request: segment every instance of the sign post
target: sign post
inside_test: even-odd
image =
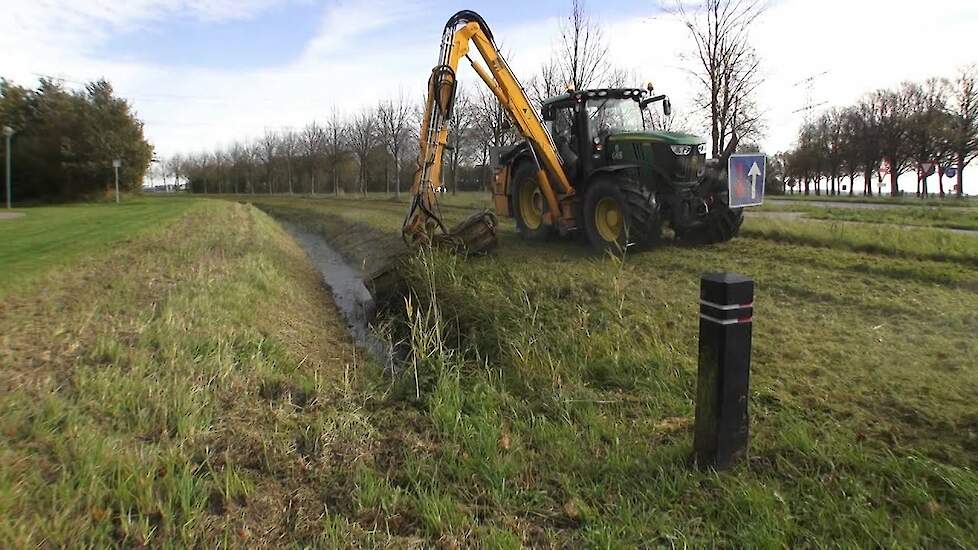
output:
[[[735,273],[710,273],[701,275],[698,376],[696,394],[694,432],[694,453],[698,466],[724,469],[733,466],[747,454],[749,431],[748,407],[754,283],[752,279]]]
[[[121,202],[120,198],[119,179],[119,169],[121,166],[121,159],[115,159],[112,163],[114,169],[115,175],[115,191],[117,205]]]
[[[729,207],[734,208],[739,208],[763,204],[764,191],[766,176],[766,156],[762,154],[736,154],[730,156],[728,162],[728,185]]]
[[[11,168],[11,139],[15,132],[10,126],[4,126],[3,131],[6,141],[5,153],[6,155],[6,207],[8,210],[12,208],[12,203]]]

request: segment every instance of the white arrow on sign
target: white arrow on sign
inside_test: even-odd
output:
[[[758,165],[755,160],[752,166],[747,175],[752,178],[751,193],[751,199],[754,200],[756,199],[757,179],[762,173]]]

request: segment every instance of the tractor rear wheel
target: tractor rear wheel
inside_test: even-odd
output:
[[[695,244],[713,244],[730,240],[738,234],[744,219],[743,208],[732,209],[725,204],[718,204],[707,216],[702,225],[682,231],[679,235],[680,239]]]
[[[538,241],[548,239],[553,233],[553,227],[545,223],[544,214],[548,209],[547,203],[538,182],[536,168],[532,163],[524,162],[518,166],[512,180],[512,210],[516,223],[518,231],[524,239]]]
[[[630,247],[651,247],[656,245],[661,238],[662,218],[654,195],[650,190],[636,182],[622,178],[606,178],[594,182],[587,191],[584,202],[584,219],[585,231],[592,246],[599,250],[615,253],[622,253]]]

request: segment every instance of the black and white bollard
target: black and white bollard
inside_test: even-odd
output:
[[[745,456],[748,447],[749,429],[748,405],[753,303],[753,279],[733,273],[711,273],[701,276],[698,379],[695,410],[694,451],[697,464],[722,469],[732,466]]]

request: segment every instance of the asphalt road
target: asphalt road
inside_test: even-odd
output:
[[[928,205],[902,204],[870,203],[848,201],[816,200],[803,200],[805,201],[777,199],[766,196],[764,201],[781,205],[805,205],[819,207],[844,208],[869,209],[891,209],[907,207],[925,207],[938,208]]]

